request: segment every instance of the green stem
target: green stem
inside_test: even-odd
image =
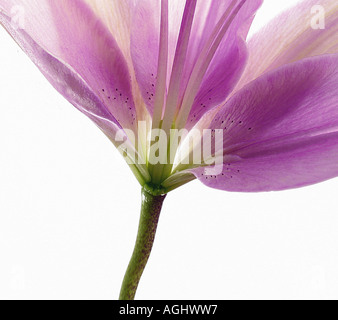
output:
[[[137,238],[134,250],[127,270],[123,282],[120,294],[120,300],[134,300],[134,299],[139,282],[149,258],[153,245],[157,228],[158,222],[164,199],[165,199],[166,195],[153,195],[144,189],[142,191],[142,201],[141,214]]]

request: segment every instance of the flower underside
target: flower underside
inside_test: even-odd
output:
[[[140,170],[139,174],[143,185],[154,193],[166,193],[194,179],[194,175],[187,170],[194,168],[210,166],[210,158],[215,158],[215,150],[207,158],[207,163],[202,156],[196,163],[193,154],[203,141],[204,132],[197,128],[190,130],[186,129],[190,114],[200,88],[211,63],[221,43],[246,0],[238,1],[232,0],[205,42],[195,62],[183,91],[181,90],[189,45],[196,11],[197,1],[187,1],[184,9],[181,26],[179,32],[174,58],[170,72],[168,72],[169,22],[168,13],[169,15],[168,0],[162,0],[161,5],[160,33],[157,75],[151,74],[157,81],[152,86],[157,89],[151,95],[154,99],[151,127],[147,134],[143,136],[145,140],[141,145],[146,146],[146,150],[142,153],[146,155],[145,165],[148,170]],[[128,156],[128,148],[124,148],[123,151],[129,160],[136,158],[133,149]],[[214,136],[209,139],[208,147],[205,142],[198,152],[203,153],[202,148],[210,148]],[[137,160],[130,165],[138,167],[138,162],[142,162],[139,151]]]
[[[304,0],[278,17],[247,41],[247,35],[253,19],[263,0],[46,0],[0,0],[0,22],[60,93],[99,127],[120,150],[139,182],[155,194],[166,193],[196,178],[209,187],[230,191],[253,192],[285,190],[313,184],[338,176],[338,101],[337,97],[338,3],[334,0]]]

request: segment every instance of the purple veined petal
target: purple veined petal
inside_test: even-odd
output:
[[[110,32],[124,56],[128,66],[131,78],[133,95],[138,120],[149,121],[149,114],[145,105],[136,80],[135,72],[131,56],[130,48],[131,34],[131,28],[132,14],[135,4],[135,0],[83,0],[89,5],[96,15],[103,23]]]
[[[243,41],[246,37],[248,27],[251,23],[254,14],[263,0],[251,0],[246,2],[230,28],[212,62],[200,91],[195,108],[203,113],[204,109],[201,105],[208,92],[208,109],[224,101],[239,79],[244,67],[246,59],[246,51]],[[145,0],[137,0],[131,30],[131,52],[137,79],[144,99],[151,114],[153,112],[154,98],[156,90],[160,34],[160,0],[149,1]],[[186,62],[182,67],[183,71],[180,96],[181,101],[190,76],[202,48],[206,44],[219,20],[233,1],[229,0],[218,0],[212,1],[198,0],[188,47]],[[186,1],[172,0],[169,4],[169,36],[167,88],[169,85],[174,59],[185,7]],[[218,74],[217,85],[224,90],[215,91],[215,95],[211,93],[209,85],[211,79]],[[215,101],[210,103],[210,97]],[[215,87],[215,80],[211,84]]]
[[[252,1],[246,1],[234,20],[222,41],[210,65],[195,99],[186,126],[190,130],[205,113],[225,101],[238,82],[244,70],[248,56],[246,45],[246,38],[256,12],[262,4],[263,0],[256,0]],[[189,56],[189,66],[186,66],[186,78],[190,76],[191,70],[196,59],[197,54],[210,36],[218,20],[217,19],[226,9],[231,1],[216,0],[211,2],[209,10],[208,16],[197,16],[196,25],[205,25],[203,32],[203,39],[193,39]],[[198,37],[197,26],[193,35]],[[182,86],[184,89],[185,82]]]
[[[116,42],[102,22],[96,18],[91,9],[80,1],[63,0],[58,2],[52,1],[51,5],[54,19],[60,41],[60,47],[65,59],[85,80],[88,84],[100,98],[119,122],[123,128],[136,129],[137,116],[132,93],[130,77],[127,64]]]
[[[284,66],[263,76],[252,82],[230,99],[215,116],[210,125],[210,129],[224,129],[224,147],[232,149],[236,146],[241,147],[261,141],[269,140],[310,130],[318,130],[338,125],[338,99],[336,87],[338,82],[338,54],[310,58]]]
[[[269,23],[260,31],[251,38],[248,43],[249,59],[247,67],[235,91],[239,90],[246,84],[255,79],[265,72],[275,69],[285,64],[295,62],[308,57],[338,52],[338,2],[335,0],[307,0],[301,2],[294,7],[283,13]],[[317,10],[322,10],[325,15],[325,26],[320,25],[319,16]],[[319,28],[324,27],[324,29]]]
[[[203,168],[194,169],[193,172],[198,179],[204,184],[212,188],[234,192],[256,192],[277,191],[302,187],[331,179],[338,176],[338,133],[332,133],[315,137],[309,141],[303,141],[298,145],[289,145],[281,150],[277,150],[271,149],[271,153],[267,152],[264,154],[252,156],[237,162],[231,162],[225,165],[224,170],[221,175],[215,176],[205,176]]]
[[[323,181],[338,176],[338,97],[337,93],[338,73],[338,55],[325,55],[319,57],[309,58],[286,66],[267,74],[252,82],[229,100],[216,116],[209,128],[214,129],[224,129],[224,164],[222,174],[212,177],[204,175],[204,168],[193,169],[193,173],[205,184],[211,187],[231,191],[254,192],[280,190],[305,186]]]
[[[102,104],[117,121],[119,125],[125,128],[135,129],[137,116],[133,99],[129,74],[126,62],[114,39],[103,23],[97,18],[92,10],[82,0],[64,0],[56,1],[48,0],[34,1],[12,0],[0,0],[0,8],[3,15],[7,17],[12,24],[12,35],[33,60],[36,52],[25,46],[25,40],[21,37],[28,36],[44,51],[54,57],[62,64],[76,73]],[[24,16],[24,33],[21,28],[15,28],[13,17],[13,8],[19,8]],[[39,67],[52,74],[52,69],[48,71],[48,64],[43,65],[43,61],[35,60]],[[7,20],[7,30],[11,27]],[[49,80],[53,82],[52,75]]]
[[[161,6],[162,0],[136,0],[132,16],[131,35],[131,54],[134,66],[137,81],[140,87],[141,93],[150,113],[153,114],[156,90],[158,70],[160,66],[158,65],[160,49],[161,13]],[[169,85],[174,58],[186,1],[176,0],[168,0],[168,18],[169,22],[168,29],[168,51],[166,85],[166,90]]]
[[[13,28],[10,18],[2,13],[0,13],[0,23],[6,28],[9,33],[28,54],[32,60],[47,79],[60,94],[61,94],[80,111],[93,120],[97,119],[97,123],[102,122],[102,119],[105,119],[105,125],[103,129],[108,136],[111,137],[121,128],[116,120],[102,102],[93,92],[79,75],[70,67],[61,62],[50,54],[37,43],[22,29]]]
[[[197,1],[191,0],[187,0],[183,15],[179,34],[177,42],[175,55],[174,59],[167,93],[167,97],[165,107],[163,119],[162,128],[166,133],[168,133],[174,121],[177,110],[179,106],[180,95],[180,91],[184,73],[184,66],[187,62],[187,56],[189,47],[189,43],[191,39],[191,34],[193,26],[195,14],[196,13]]]
[[[76,72],[70,67],[61,62],[39,46],[24,30],[14,29],[8,17],[0,13],[0,21],[14,38],[17,39],[18,43],[29,55],[32,60],[57,91],[61,94],[81,112],[94,122],[109,139],[118,148],[122,142],[116,141],[116,133],[123,134],[125,145],[129,140],[129,149],[133,155],[139,159],[143,159],[143,155],[134,148],[135,144],[127,135],[124,130],[102,102],[93,92]],[[149,175],[144,165],[138,164],[131,165],[130,167],[141,184],[146,180],[149,179]]]
[[[161,1],[159,0],[150,1],[144,0],[138,0],[134,8],[132,16],[131,37],[131,54],[136,75],[136,79],[140,87],[141,93],[149,111],[152,116],[155,98],[158,68],[160,41],[161,7]]]
[[[132,64],[130,54],[130,39],[131,17],[132,12],[134,4],[133,0],[84,0],[92,9],[100,20],[102,21],[109,30],[116,41],[124,56],[126,60],[130,60],[131,65]]]

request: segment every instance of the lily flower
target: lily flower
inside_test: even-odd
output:
[[[276,18],[247,42],[247,36],[254,17],[263,0],[9,0],[0,0],[0,22],[41,71],[51,84],[72,104],[95,123],[122,153],[142,187],[143,198],[139,231],[134,252],[122,286],[120,299],[133,299],[140,279],[150,254],[163,201],[169,192],[195,179],[210,187],[228,191],[249,192],[275,191],[306,186],[338,176],[338,4],[336,0],[305,0]],[[325,15],[325,27],[316,24],[313,10],[315,6],[322,8]],[[195,150],[208,151],[209,158],[195,161]],[[23,14],[20,20],[13,11]]]

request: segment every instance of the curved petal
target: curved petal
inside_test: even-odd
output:
[[[0,0],[0,9],[2,13],[1,22],[25,51],[35,62],[41,70],[50,75],[48,79],[54,86],[58,87],[57,81],[64,75],[63,81],[70,81],[68,74],[75,74],[82,79],[90,94],[94,96],[101,102],[101,106],[108,110],[119,125],[131,129],[135,128],[136,113],[130,83],[130,78],[126,62],[114,39],[101,21],[97,19],[92,10],[82,0],[62,0],[58,1],[46,0],[37,1],[9,0]],[[54,69],[49,65],[47,60],[40,60],[41,50],[56,59],[60,64],[59,68],[65,69],[64,73],[57,74],[58,69]],[[13,8],[19,8],[24,16],[24,30],[16,26],[13,17]],[[33,41],[36,45],[31,50]]]
[[[273,20],[260,31],[251,38],[248,43],[249,59],[247,67],[236,89],[237,92],[248,83],[264,73],[272,70],[286,64],[298,61],[302,59],[323,54],[338,52],[338,2],[335,0],[307,0],[301,2],[297,5],[283,13]],[[325,14],[324,18],[325,26],[320,26],[319,20],[321,12]],[[323,27],[325,29],[317,29]]]
[[[99,18],[105,25],[109,30],[116,41],[119,47],[123,53],[126,59],[130,59],[130,36],[131,14],[133,6],[132,0],[84,0],[94,11]]]
[[[103,22],[106,27],[110,31],[111,35],[116,41],[127,63],[131,78],[132,88],[137,117],[139,121],[145,121],[149,122],[149,114],[143,100],[136,78],[130,50],[131,32],[132,13],[135,6],[135,0],[84,0],[91,8],[95,13],[99,20]]]
[[[223,101],[233,88],[239,79],[245,65],[247,54],[244,42],[255,12],[261,4],[263,0],[251,0],[246,2],[237,15],[223,39],[208,69],[204,80],[197,95],[190,122],[195,122],[199,115]],[[150,112],[152,113],[156,88],[156,80],[158,65],[160,30],[160,0],[149,1],[145,0],[138,0],[135,8],[131,30],[131,52],[137,79],[140,85],[142,94]],[[182,77],[180,97],[181,101],[194,67],[204,46],[210,38],[217,24],[233,1],[229,0],[197,0],[197,4],[187,52],[186,63],[180,67],[184,69]],[[186,1],[171,0],[169,10],[169,47],[167,87],[168,88],[172,69]],[[241,1],[235,1],[238,5]]]
[[[132,15],[131,38],[131,54],[136,75],[136,79],[140,87],[141,93],[150,113],[153,114],[153,110],[156,88],[160,39],[160,27],[161,7],[160,0],[150,1],[144,0],[137,1]]]
[[[222,41],[205,76],[195,100],[188,120],[187,127],[190,128],[209,110],[222,103],[232,91],[238,82],[246,65],[248,56],[248,51],[246,45],[246,38],[256,12],[262,4],[263,0],[256,0],[252,1],[247,1],[238,13],[225,37]],[[207,38],[211,33],[217,21],[215,18],[227,8],[221,9],[226,1],[221,0],[219,1],[212,1],[209,14],[205,21],[201,22],[206,25],[206,30],[204,30],[204,37]],[[199,50],[205,39],[203,41],[194,45]],[[189,75],[191,67],[188,67],[186,74]],[[192,53],[189,57],[195,57]],[[194,61],[189,59],[188,61]],[[202,23],[199,21],[198,24]]]
[[[19,39],[19,45],[24,48],[29,54],[29,56],[48,80],[49,80],[56,90],[60,93],[80,111],[85,114],[93,120],[96,119],[98,124],[101,120],[99,119],[105,119],[105,125],[104,129],[108,136],[114,136],[117,130],[122,129],[118,125],[117,121],[103,104],[101,100],[91,91],[81,77],[73,70],[69,67],[66,66],[56,58],[51,55],[43,49],[23,30],[13,29],[12,25],[10,22],[9,18],[0,13],[0,20],[1,22],[15,39]]]
[[[302,187],[331,179],[338,176],[338,133],[333,133],[315,137],[308,141],[304,140],[300,144],[290,145],[282,149],[270,149],[271,153],[267,152],[261,154],[251,155],[241,161],[235,162],[230,162],[226,165],[221,175],[215,176],[205,176],[203,168],[194,169],[193,173],[201,182],[210,187],[217,189],[235,192],[256,192],[277,191]]]
[[[321,57],[309,58],[296,63],[285,66],[276,71],[267,74],[248,85],[228,101],[212,122],[210,129],[224,129],[224,167],[221,175],[211,177],[205,176],[203,168],[193,170],[194,174],[204,183],[212,187],[232,191],[264,191],[279,190],[298,187],[323,181],[338,176],[338,95],[336,90],[338,81],[338,55],[329,55]]]

